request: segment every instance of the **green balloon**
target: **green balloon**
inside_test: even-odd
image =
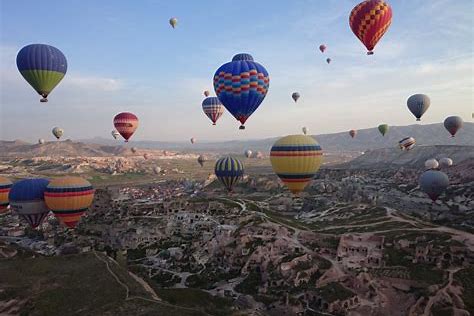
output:
[[[388,131],[389,130],[389,126],[386,124],[382,124],[378,126],[378,129],[380,133],[384,136],[385,136],[385,135]]]

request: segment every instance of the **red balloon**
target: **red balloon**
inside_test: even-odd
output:
[[[356,136],[357,132],[356,130],[350,130],[349,133],[352,138],[354,138]]]
[[[373,50],[377,43],[386,32],[391,23],[392,17],[392,10],[389,4],[382,0],[366,0],[354,7],[350,14],[349,23],[353,32],[366,47],[368,51],[367,54],[369,55],[373,54]]]
[[[113,122],[116,129],[125,140],[125,142],[128,142],[129,138],[132,136],[138,127],[138,120],[137,116],[132,113],[128,112],[123,112],[118,114],[114,117],[114,118]]]

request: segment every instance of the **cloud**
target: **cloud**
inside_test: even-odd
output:
[[[94,90],[107,92],[116,91],[120,90],[123,86],[123,81],[115,79],[96,76],[87,76],[79,75],[73,74],[75,75],[68,75],[67,81],[65,81],[64,86],[65,88],[82,89],[90,91],[92,89]]]

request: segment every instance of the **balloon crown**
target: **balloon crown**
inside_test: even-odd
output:
[[[236,55],[232,58],[232,61],[253,61],[253,57],[249,54],[245,53],[241,53]]]

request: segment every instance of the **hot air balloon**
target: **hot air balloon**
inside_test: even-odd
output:
[[[116,139],[120,136],[120,133],[118,131],[114,130],[112,130],[111,134],[115,140]]]
[[[419,180],[420,189],[424,192],[435,202],[439,195],[443,193],[449,184],[449,180],[448,176],[444,173],[440,171],[434,170],[429,170],[424,172],[421,176]]]
[[[49,210],[44,201],[44,194],[49,181],[46,179],[37,178],[35,179],[26,179],[18,181],[13,184],[9,193],[9,200],[11,209],[24,219],[34,228],[38,227],[47,216],[49,212]]]
[[[12,182],[8,179],[0,176],[0,214],[4,214],[8,211],[9,201],[8,197],[10,190],[12,186]]]
[[[244,153],[244,154],[246,158],[250,158],[252,155],[252,151],[250,150],[246,150]]]
[[[261,151],[257,151],[256,155],[254,156],[258,159],[264,159],[264,156],[262,152]]]
[[[408,108],[417,119],[418,122],[422,116],[428,109],[430,105],[430,99],[427,95],[421,94],[417,94],[410,96],[407,101],[407,104]]]
[[[156,166],[157,167],[153,167],[155,168],[153,169],[156,174],[160,174],[160,173],[162,169],[160,167]]]
[[[197,160],[198,162],[201,166],[202,168],[206,160],[206,157],[202,155],[200,155]]]
[[[218,160],[215,165],[215,174],[220,181],[226,188],[230,192],[232,191],[233,187],[236,183],[240,181],[243,176],[244,172],[244,167],[243,163],[239,160],[233,157],[227,156],[228,157],[223,157]]]
[[[368,50],[367,55],[372,55],[375,46],[390,26],[392,18],[392,10],[389,4],[382,0],[367,0],[360,3],[352,9],[349,19],[350,28],[356,36]]]
[[[38,140],[38,144],[42,145],[43,144],[45,143],[45,140],[41,138]]]
[[[319,46],[319,50],[323,53],[324,53],[327,47],[325,46],[327,45],[322,44]]]
[[[114,117],[114,118],[113,122],[116,129],[125,140],[127,143],[129,139],[134,133],[138,127],[138,120],[137,116],[132,113],[127,112],[123,112],[118,114]]]
[[[389,130],[389,126],[386,124],[382,124],[378,126],[378,128],[379,132],[383,135],[381,136],[385,136],[385,135],[388,131]]]
[[[439,164],[437,160],[435,159],[427,159],[424,164],[426,169],[426,170],[437,169],[439,166]]]
[[[304,135],[306,135],[308,130],[307,127],[302,127],[302,131]]]
[[[444,126],[448,132],[452,135],[450,136],[455,137],[455,135],[459,129],[461,129],[463,125],[463,121],[461,117],[457,116],[449,116],[451,117],[447,117],[444,121]]]
[[[447,168],[453,165],[453,160],[449,158],[445,157],[446,158],[442,158],[439,160],[439,164],[441,168]]]
[[[47,185],[44,195],[46,204],[52,211],[58,220],[69,228],[74,228],[85,213],[92,203],[94,198],[94,190],[91,184],[85,179],[78,177],[72,177],[68,176],[54,179]]]
[[[204,112],[209,118],[213,123],[213,125],[216,125],[217,120],[223,115],[224,111],[224,107],[217,97],[208,97],[202,101],[202,108]]]
[[[405,150],[408,151],[412,149],[415,145],[416,141],[413,137],[406,137],[399,141],[399,146],[401,150]]]
[[[138,151],[137,147],[131,147],[130,149],[132,153],[136,153]]]
[[[330,59],[332,58],[327,58],[326,61],[329,65],[330,64],[332,60]]]
[[[191,144],[194,144],[196,142],[196,138],[192,137],[190,140]]]
[[[143,156],[145,160],[148,160],[150,156],[148,153],[144,153]]]
[[[169,24],[174,28],[175,28],[178,22],[177,18],[175,17],[171,18],[170,17]]]
[[[292,193],[297,194],[302,191],[311,180],[319,169],[321,165],[323,157],[323,153],[321,147],[315,139],[309,136],[301,135],[290,135],[277,140],[271,148],[270,158],[273,170]]]
[[[292,98],[294,101],[296,103],[300,97],[300,94],[298,92],[294,92],[292,95]]]
[[[268,73],[264,67],[258,63],[253,61],[252,55],[242,53],[234,56],[232,61],[221,66],[216,72],[214,76],[214,88],[217,96],[225,107],[241,124],[240,129],[245,129],[244,125],[247,120],[260,105],[266,96],[269,86],[269,77]]]
[[[350,136],[353,138],[356,136],[357,132],[357,131],[353,129],[349,131]]]
[[[54,127],[52,131],[52,133],[57,139],[58,141],[61,138],[64,133],[63,129],[62,129],[58,127]]]
[[[207,90],[204,91],[204,96],[207,97],[210,95],[210,92]]]
[[[48,102],[47,98],[51,91],[56,87],[66,74],[67,68],[67,60],[63,53],[58,49],[52,46],[43,44],[32,44],[24,47],[18,53],[16,61],[17,63],[17,67],[23,77],[42,97],[41,102]]]

